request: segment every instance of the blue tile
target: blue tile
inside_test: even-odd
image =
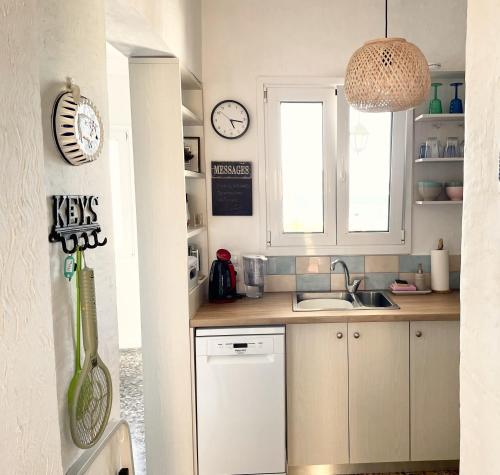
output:
[[[278,257],[268,257],[267,266],[267,275],[284,275],[295,274],[295,257],[289,256],[280,256]]]
[[[387,289],[392,282],[398,278],[398,273],[365,273],[365,290],[383,289]]]
[[[427,273],[431,271],[431,263],[429,255],[401,255],[400,258],[399,271],[403,273],[415,273],[418,268],[418,264],[421,263],[423,268],[423,272]]]
[[[301,274],[296,277],[298,291],[330,291],[330,274]]]
[[[450,272],[450,288],[454,290],[460,289],[460,272]]]
[[[364,273],[365,269],[365,263],[364,256],[331,256],[331,263],[336,259],[340,259],[344,261],[348,267],[350,273]],[[338,265],[337,265],[333,273],[337,274],[338,273],[343,273],[343,267]]]

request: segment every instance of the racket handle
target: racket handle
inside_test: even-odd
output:
[[[95,291],[94,272],[92,268],[84,268],[79,271],[80,300],[81,304],[82,328],[84,349],[92,358],[97,354],[98,342],[96,303]]]

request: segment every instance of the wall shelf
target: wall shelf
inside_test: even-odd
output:
[[[451,158],[423,158],[415,159],[415,163],[444,163],[448,162],[452,163],[463,162],[465,158],[461,157],[455,157]]]
[[[445,113],[441,114],[422,114],[415,118],[415,122],[445,122],[456,121],[463,122],[465,118],[465,114],[454,114]]]
[[[188,170],[184,170],[184,174],[185,178],[194,179],[205,179],[205,174]]]
[[[200,278],[199,278],[197,283],[196,286],[189,290],[189,294],[192,294],[198,291],[203,284],[207,281],[208,277],[207,275],[204,275]]]
[[[188,239],[196,236],[200,234],[205,231],[206,231],[206,226],[199,226],[197,227],[188,227],[187,235]]]
[[[454,201],[450,200],[436,201],[418,201],[418,200],[414,202],[417,205],[460,205],[464,202],[462,201]]]
[[[182,105],[182,113],[183,125],[186,126],[198,126],[203,125],[203,119],[197,116],[194,112],[189,109],[184,105]]]

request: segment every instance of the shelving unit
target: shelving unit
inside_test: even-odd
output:
[[[199,161],[200,167],[199,172],[184,169],[185,187],[185,192],[188,196],[190,214],[193,221],[196,215],[202,214],[204,224],[200,226],[188,226],[187,233],[186,253],[188,247],[195,247],[200,252],[200,260],[199,279],[197,285],[189,291],[189,308],[190,318],[194,315],[199,307],[208,298],[208,273],[209,269],[207,217],[206,176],[204,157],[203,110],[203,98],[202,83],[188,71],[181,70],[183,137],[200,137]]]
[[[440,114],[420,114],[415,118],[415,122],[451,122],[449,121],[456,122],[464,122],[465,114],[455,114],[444,113]]]
[[[415,163],[452,163],[463,162],[465,158],[461,157],[454,157],[450,158],[423,158],[415,159]]]
[[[421,205],[419,206],[426,205],[460,205],[464,202],[462,201],[454,201],[450,200],[446,201],[447,200],[431,201],[424,201],[418,200],[414,203],[417,205]]]
[[[184,173],[185,178],[194,179],[205,179],[206,177],[204,173],[194,172],[189,170],[185,170]]]
[[[445,182],[463,180],[463,157],[443,158],[445,157],[419,158],[420,145],[424,143],[431,137],[436,137],[443,147],[448,137],[457,137],[459,142],[464,139],[464,130],[465,114],[452,114],[448,113],[428,114],[429,101],[428,100],[415,110],[414,127],[414,153],[413,182],[414,186],[413,197],[415,208],[414,212],[419,219],[428,219],[431,215],[435,221],[436,233],[442,232],[440,227],[449,226],[454,219],[460,228],[461,216],[461,207],[462,201],[448,201],[444,186],[441,194],[437,197],[436,201],[422,201],[417,189],[417,182],[430,180],[444,183]],[[450,101],[454,96],[454,89],[448,85],[453,82],[460,82],[465,83],[465,76],[463,72],[456,72],[437,71],[432,73],[432,81],[444,84],[439,90],[439,97],[442,103],[443,111],[448,111]],[[460,96],[464,102],[466,85],[460,87]],[[433,94],[429,90],[429,98]]]
[[[183,122],[184,126],[198,126],[203,125],[203,119],[199,117],[196,113],[192,111],[187,107],[183,105],[182,108],[182,112]]]
[[[188,227],[187,235],[188,239],[192,238],[198,235],[207,230],[206,226],[199,226],[195,227]]]
[[[198,282],[196,286],[189,291],[189,293],[190,297],[196,295],[208,280],[208,276],[206,275],[202,275],[202,277],[198,279]]]

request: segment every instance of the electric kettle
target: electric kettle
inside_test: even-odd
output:
[[[232,302],[238,298],[236,290],[236,272],[232,263],[231,262],[231,255],[229,251],[225,249],[220,249],[216,253],[217,259],[212,262],[209,278],[209,298],[210,302],[219,303],[227,303]]]

